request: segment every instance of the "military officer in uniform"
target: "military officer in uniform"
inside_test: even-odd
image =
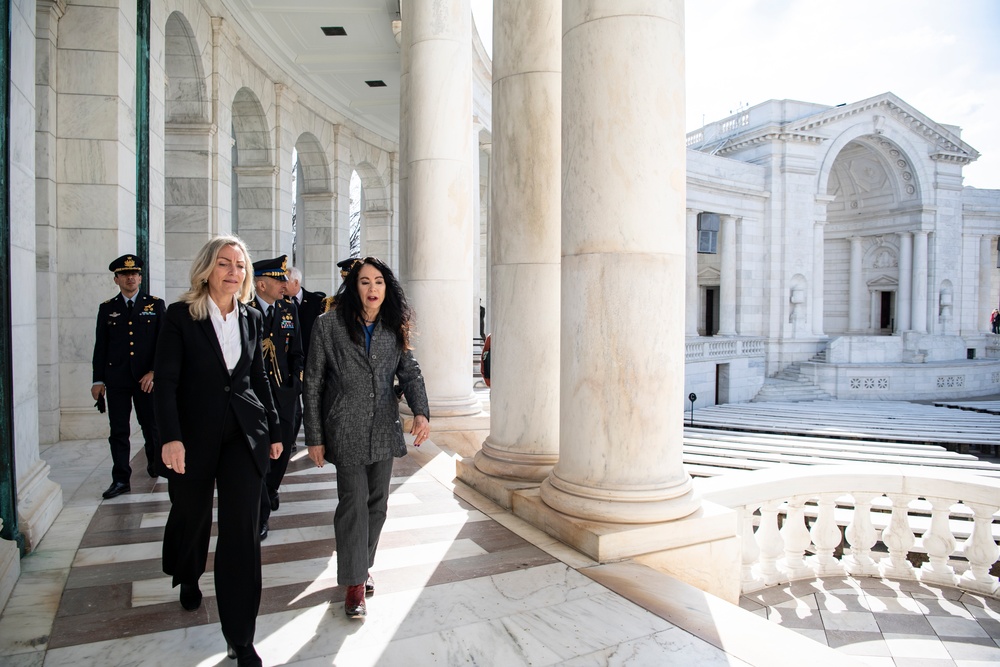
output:
[[[340,270],[340,275],[343,281],[356,263],[361,263],[362,259],[355,257],[351,257],[336,263]],[[334,310],[336,303],[336,296],[332,295],[324,298],[322,303],[321,314]]]
[[[138,292],[142,281],[142,263],[136,255],[126,254],[112,261],[109,266],[120,293],[99,306],[92,366],[93,379],[92,398],[97,401],[105,396],[110,424],[109,442],[113,461],[112,483],[102,495],[106,500],[130,491],[130,421],[133,404],[144,438],[148,475],[158,477],[159,438],[154,416],[152,394],[154,387],[153,363],[157,340],[165,310],[164,302],[159,298]]]
[[[283,449],[280,457],[272,461],[264,482],[265,488],[261,496],[260,535],[262,540],[267,537],[269,515],[280,506],[278,490],[287,466],[296,435],[294,431],[295,415],[301,393],[303,361],[300,325],[294,304],[284,299],[287,282],[287,257],[283,255],[276,258],[261,260],[253,264],[256,295],[248,305],[258,308],[263,314],[262,344],[264,365],[279,414]]]

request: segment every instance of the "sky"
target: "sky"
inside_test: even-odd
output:
[[[789,99],[832,105],[856,102],[889,91],[936,122],[960,126],[962,139],[982,155],[964,169],[965,186],[1000,189],[1000,0],[690,0],[685,3],[687,127],[689,131],[770,99]],[[493,0],[470,0],[485,47],[492,51],[490,12]]]

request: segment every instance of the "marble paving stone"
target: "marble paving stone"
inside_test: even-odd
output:
[[[768,617],[769,620],[782,626],[793,629],[815,629],[820,630],[824,628],[824,623],[819,611],[817,611],[804,606],[801,608],[779,607],[772,607]]]
[[[858,660],[868,667],[899,667],[891,657],[873,656],[857,656]]]
[[[871,632],[878,633],[879,629],[878,625],[873,614],[868,612],[849,612],[845,611],[839,612],[823,610],[819,612],[823,622],[823,626],[828,630],[833,630],[853,632]]]
[[[881,632],[885,633],[935,636],[935,631],[924,615],[913,614],[883,613],[876,612],[874,616]]]
[[[1000,664],[1000,645],[991,639],[973,638],[964,638],[957,640],[948,638],[941,641],[953,660],[968,660],[991,661],[995,664]]]
[[[966,606],[953,600],[945,599],[921,599],[920,602],[926,608],[925,615],[930,616],[951,616],[969,619],[975,618]]]
[[[789,628],[797,633],[821,644],[828,645],[828,641],[825,630],[820,629],[816,629],[800,627],[793,627],[789,626]]]
[[[926,658],[907,658],[905,661],[905,667],[955,667],[955,662],[950,659]],[[896,663],[900,664],[901,660],[897,660]]]
[[[967,594],[962,597],[961,601],[966,609],[976,618],[990,618],[1000,622],[1000,600],[996,600]]]
[[[883,633],[883,638],[893,658],[921,658],[950,659],[951,657],[943,642],[937,638],[924,635],[915,635],[888,633]]]
[[[979,624],[987,634],[995,640],[1000,640],[1000,621],[989,618],[980,618],[978,620]]]
[[[873,612],[880,613],[905,614],[922,615],[928,611],[927,607],[918,600],[908,597],[891,598],[887,597],[878,597],[866,594],[866,595],[858,599],[864,607]]]
[[[986,638],[990,636],[975,619],[971,619],[937,616],[928,616],[927,619],[938,636],[942,638],[973,637],[979,637]]]
[[[591,653],[561,662],[565,667],[601,667],[607,665],[696,665],[700,667],[749,667],[748,663],[733,657],[677,628],[671,628],[648,637],[626,642]]]
[[[826,629],[827,645],[843,653],[848,655],[881,656],[887,656],[891,655],[881,633],[874,632]]]
[[[816,594],[818,605],[821,610],[830,612],[843,613],[847,612],[854,613],[868,613],[869,609],[864,599],[864,595],[835,595],[828,592]]]

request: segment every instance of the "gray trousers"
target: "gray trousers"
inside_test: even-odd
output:
[[[386,519],[389,488],[393,463],[392,458],[368,465],[346,466],[337,466],[337,479],[338,501],[334,519],[337,560],[337,579],[340,586],[351,586],[365,583],[370,568],[374,563],[375,555],[381,531]]]

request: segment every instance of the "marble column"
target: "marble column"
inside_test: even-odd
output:
[[[482,408],[472,389],[471,365],[473,328],[468,306],[472,297],[472,146],[472,121],[471,12],[469,0],[413,0],[407,4],[403,40],[409,42],[410,80],[408,86],[408,204],[407,293],[416,314],[416,351],[426,383],[432,418],[477,414]]]
[[[859,236],[849,236],[850,246],[849,280],[848,299],[848,334],[858,334],[865,332],[864,311],[866,303],[866,297],[864,287],[862,257],[862,246],[863,238]]]
[[[919,333],[927,333],[928,297],[928,231],[919,230],[914,232],[913,250],[912,285],[912,309],[911,320],[912,330]]]
[[[902,333],[911,330],[911,319],[913,239],[912,233],[902,231],[899,235],[900,243],[900,251],[898,272],[899,282],[896,302],[897,320],[897,332]]]
[[[825,221],[815,220],[813,227],[814,233],[813,237],[812,298],[811,310],[812,322],[812,333],[817,336],[824,336],[824,313],[825,309],[824,300],[825,278],[825,242],[824,235]]]
[[[410,61],[409,57],[411,42],[410,38],[411,31],[403,25],[403,20],[393,21],[393,30],[396,41],[400,48],[400,110],[398,166],[398,236],[399,240],[398,257],[398,276],[405,285],[409,271],[407,253],[409,247],[408,232],[408,221],[409,153],[408,144],[410,132],[408,123],[410,114]],[[409,2],[400,2],[401,17],[409,17]]]
[[[471,160],[472,174],[471,192],[472,202],[471,206],[472,226],[472,260],[473,264],[472,277],[472,297],[470,303],[470,312],[473,324],[473,337],[478,338],[480,334],[480,304],[485,304],[487,299],[482,287],[480,278],[481,274],[481,213],[482,205],[481,198],[480,147],[479,136],[484,126],[475,116],[472,125],[472,134],[470,145],[472,152]]]
[[[684,388],[684,327],[676,313],[684,312],[684,290],[667,288],[683,284],[686,269],[685,224],[684,38],[683,1],[645,2],[641,13],[617,0],[563,0],[562,207],[560,459],[540,488],[541,502],[558,513],[590,521],[620,524],[659,524],[690,515],[702,505],[682,464]]]
[[[687,208],[686,243],[685,301],[685,336],[694,337],[698,336],[698,314],[699,296],[698,273],[698,216],[700,211]]]
[[[978,332],[991,332],[990,318],[993,309],[997,307],[997,303],[992,294],[992,275],[996,268],[996,255],[993,250],[997,247],[996,237],[991,235],[981,235],[980,240],[980,253],[978,273],[978,309],[976,319]]]
[[[730,215],[720,215],[719,247],[720,263],[720,282],[719,297],[720,303],[718,336],[735,336],[738,332],[736,320],[736,218]]]
[[[492,256],[491,431],[474,461],[477,470],[494,477],[538,483],[546,478],[558,458],[560,403],[560,250],[561,14],[561,0],[494,0],[492,223],[490,229]]]

